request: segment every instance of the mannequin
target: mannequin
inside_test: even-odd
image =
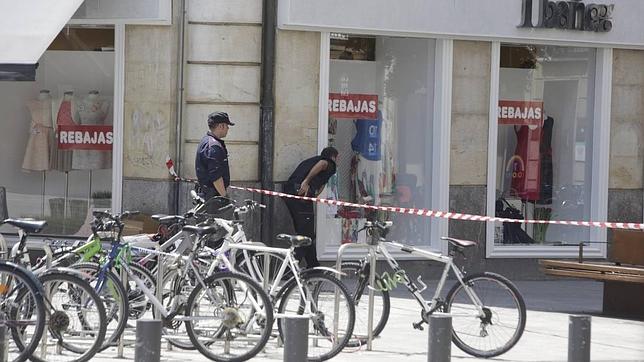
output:
[[[75,103],[73,91],[66,91],[59,103],[59,105],[54,123],[54,133],[58,138],[57,131],[57,126],[62,125],[76,125],[76,121],[78,118],[77,112],[75,112]],[[57,141],[55,138],[51,148],[50,168],[58,171],[67,172],[71,170],[72,166],[72,150],[58,150],[57,145]]]
[[[78,113],[81,125],[105,125],[110,106],[109,102],[101,98],[97,90],[91,90],[88,94],[82,101],[78,102]],[[111,152],[91,150],[75,150],[73,155],[72,166],[73,169],[88,170],[111,168]]]
[[[36,100],[29,101],[27,106],[31,114],[31,122],[30,133],[23,161],[22,169],[32,171],[44,171],[49,169],[49,152],[51,132],[51,121],[52,115],[50,90],[42,89]]]

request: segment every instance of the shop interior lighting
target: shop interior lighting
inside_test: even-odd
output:
[[[331,39],[344,40],[348,40],[349,38],[348,34],[338,33],[332,33],[334,32],[330,33],[330,37]]]

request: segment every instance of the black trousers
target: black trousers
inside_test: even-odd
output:
[[[220,196],[218,192],[214,188],[202,187],[201,190],[201,195],[207,203],[206,209],[206,213],[212,215],[216,215],[217,218],[221,218],[229,220],[233,219],[234,214],[232,209],[222,212],[219,211],[219,209],[227,205],[229,201],[221,200],[212,200],[209,202],[213,197]],[[222,236],[215,233],[208,238],[203,245],[210,247],[214,249],[218,249],[222,245],[224,240]]]
[[[307,269],[320,266],[317,256],[315,237],[315,225],[314,206],[313,202],[288,198],[283,198],[291,215],[296,234],[306,236],[311,238],[313,242],[310,246],[300,247],[295,250],[295,256],[300,262],[305,261]],[[284,188],[284,192],[289,194],[296,195],[297,193],[295,185],[290,184],[286,184]]]
[[[229,201],[223,200],[213,200],[209,201],[212,197],[220,196],[216,189],[208,187],[201,187],[202,192],[201,196],[203,197],[207,204],[206,211],[209,214],[217,215],[217,217],[225,219],[232,219],[233,215],[233,210],[228,210],[224,212],[219,212],[219,209],[227,205]]]

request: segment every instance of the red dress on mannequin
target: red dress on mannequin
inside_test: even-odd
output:
[[[515,196],[525,201],[536,201],[540,199],[540,176],[540,147],[542,127],[537,127],[532,130],[528,126],[524,125],[514,129],[517,136],[517,143],[514,154],[507,167],[512,171],[512,183],[511,195]]]

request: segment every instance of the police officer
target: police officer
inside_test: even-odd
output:
[[[227,189],[230,183],[230,174],[227,149],[223,140],[229,131],[229,127],[234,125],[226,112],[213,112],[208,117],[207,121],[209,130],[202,139],[197,149],[195,162],[196,176],[201,187],[203,199],[208,200],[216,196],[227,196]],[[226,203],[220,202],[211,202],[208,205],[207,213],[214,213]]]
[[[328,147],[323,149],[320,155],[309,158],[301,162],[290,176],[284,187],[284,192],[294,195],[313,197],[317,197],[323,190],[330,177],[334,175],[336,171],[336,160],[339,152],[333,147]],[[302,235],[310,237],[313,241],[312,245],[296,249],[296,256],[298,260],[305,260],[307,268],[315,267],[320,265],[317,256],[315,242],[315,230],[314,205],[311,201],[299,200],[291,198],[283,198],[286,204],[292,217],[296,233]]]

